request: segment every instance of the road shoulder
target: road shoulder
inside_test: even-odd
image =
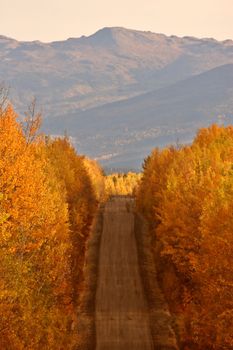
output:
[[[169,309],[163,294],[158,284],[156,267],[152,251],[151,237],[145,221],[139,213],[135,213],[135,234],[137,245],[140,270],[141,277],[145,294],[149,308],[149,314],[151,330],[155,349],[164,350],[179,350],[174,330],[174,321],[169,311]]]

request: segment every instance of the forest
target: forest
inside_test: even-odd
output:
[[[76,328],[77,324],[76,305],[79,291],[82,287],[85,246],[88,236],[90,226],[103,190],[103,178],[102,171],[96,163],[76,154],[75,150],[69,143],[67,138],[50,139],[39,134],[40,116],[27,114],[23,123],[19,122],[18,117],[11,105],[0,109],[0,224],[1,228],[0,245],[0,315],[0,349],[72,349],[77,342],[77,335]]]
[[[174,322],[174,327],[181,349],[233,349],[233,317],[233,266],[232,262],[233,250],[233,165],[233,127],[213,125],[199,130],[193,142],[189,145],[156,149],[145,159],[142,174],[133,173],[104,175],[103,170],[95,161],[77,153],[67,138],[51,138],[40,133],[41,116],[32,110],[25,114],[25,119],[21,121],[11,105],[0,108],[0,258],[0,349],[74,349],[78,341],[77,326],[78,322],[77,305],[84,281],[84,266],[86,247],[93,219],[100,203],[115,195],[132,196],[136,197],[136,209],[148,222],[152,249],[157,271],[157,278],[168,303]]]
[[[191,145],[176,148],[170,147],[161,150],[155,149],[145,161],[142,180],[137,194],[137,205],[138,209],[148,221],[151,235],[152,247],[157,267],[159,281],[175,320],[175,328],[179,338],[179,342],[182,349],[233,349],[233,263],[233,237],[232,233],[233,221],[233,126],[228,127],[213,125],[211,127],[200,129]]]

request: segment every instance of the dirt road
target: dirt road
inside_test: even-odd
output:
[[[145,350],[154,349],[149,324],[148,309],[144,294],[139,269],[137,252],[134,229],[133,201],[129,198],[119,197],[115,197],[106,204],[104,211],[103,231],[101,240],[96,300],[96,350]]]

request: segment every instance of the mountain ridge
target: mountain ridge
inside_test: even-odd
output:
[[[0,81],[5,81],[11,88],[11,97],[18,110],[22,112],[34,94],[42,106],[46,116],[59,115],[61,108],[65,113],[80,109],[87,109],[99,105],[127,98],[165,86],[169,85],[177,81],[226,63],[233,63],[233,41],[220,42],[213,39],[199,39],[187,36],[182,38],[149,32],[127,29],[119,27],[106,27],[89,36],[85,36],[47,43],[38,41],[22,42],[6,37],[0,37]]]
[[[105,27],[91,35],[48,43],[37,41],[23,42],[0,36],[0,80],[10,87],[10,98],[19,113],[23,113],[34,95],[37,99],[38,107],[42,109],[45,121],[45,126],[54,125],[54,130],[47,128],[53,135],[56,131],[56,123],[59,124],[59,133],[67,129],[66,125],[73,117],[74,131],[79,124],[85,134],[71,135],[76,139],[77,145],[82,151],[105,161],[112,166],[121,167],[120,155],[127,161],[127,154],[138,164],[144,156],[144,149],[148,154],[153,146],[153,136],[156,145],[171,141],[170,134],[179,136],[175,120],[187,114],[189,126],[186,126],[186,139],[190,138],[195,128],[202,125],[200,119],[205,118],[208,111],[214,115],[232,111],[231,94],[231,87],[228,83],[229,77],[225,76],[224,69],[230,69],[233,62],[233,40],[218,41],[212,38],[179,37],[144,31],[132,30],[120,27]],[[121,133],[108,128],[109,134],[100,132],[96,137],[96,130],[103,129],[114,124],[115,119],[122,122],[118,126]],[[170,118],[170,128],[165,127],[158,121],[163,118]],[[140,119],[139,111],[145,117],[139,131]],[[199,75],[209,71],[210,76],[204,76],[203,83]],[[142,148],[132,154],[132,145]],[[109,111],[109,119],[103,124],[106,112]],[[154,123],[153,113],[157,115],[158,126]],[[214,78],[213,69],[217,69],[219,76]],[[131,130],[131,123],[137,123],[135,130]],[[118,156],[119,160],[117,164],[111,164]],[[96,154],[97,146],[101,152]],[[221,82],[222,90],[217,85]],[[202,97],[198,91],[203,91]],[[193,119],[190,125],[190,115]],[[225,90],[226,96],[221,93]],[[187,108],[190,100],[190,109]],[[134,101],[137,106],[135,110]],[[179,125],[179,130],[183,128]]]
[[[127,32],[125,33],[133,32],[143,34],[141,33],[153,35],[160,36],[173,39],[176,38],[176,39],[199,40],[213,41],[221,43],[229,44],[233,43],[233,39],[229,38],[223,39],[224,40],[219,40],[213,37],[198,37],[190,35],[185,35],[183,36],[171,34],[171,35],[158,32],[154,32],[149,30],[142,30],[130,28],[119,26],[107,26],[97,30],[97,31],[88,35],[83,35],[75,37],[69,37],[65,39],[48,41],[48,42],[37,39],[33,40],[19,40],[10,36],[2,34],[0,34],[0,40],[6,40],[4,39],[16,41],[20,43],[32,43],[37,42],[45,45],[49,45],[53,43],[62,42],[75,39],[76,40],[87,38],[91,38],[95,36],[102,34],[100,33],[113,32]]]

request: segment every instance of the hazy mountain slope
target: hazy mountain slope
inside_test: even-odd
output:
[[[195,128],[220,114],[232,114],[232,85],[233,41],[229,40],[219,42],[213,39],[198,39],[190,37],[181,38],[148,32],[143,32],[115,27],[117,28],[105,28],[90,36],[49,43],[33,42],[20,42],[0,35],[0,80],[11,86],[11,97],[18,110],[24,111],[32,96],[37,96],[38,105],[42,107],[45,120],[45,130],[55,134],[66,130],[76,139],[78,150],[101,158],[106,164],[138,166],[151,147],[173,141],[178,137],[182,140],[190,140]]]
[[[175,36],[168,37],[162,34],[156,34],[149,32],[143,32],[121,28],[105,28],[88,37],[72,38],[65,41],[46,43],[42,43],[38,41],[30,42],[21,42],[1,36],[0,41],[0,81],[4,81],[11,86],[11,95],[19,110],[25,110],[25,106],[34,94],[38,98],[38,102],[43,108],[46,117],[64,114],[80,109],[84,109],[141,94],[173,83],[212,68],[228,63],[233,63],[233,41],[219,42],[213,39],[198,39],[190,37],[179,38]]]
[[[104,164],[122,166],[128,162],[130,166],[139,166],[145,155],[149,153],[152,147],[175,141],[179,138],[180,142],[190,141],[197,128],[208,124],[213,121],[217,122],[224,116],[227,122],[233,121],[233,64],[227,64],[179,82],[171,86],[164,88],[123,101],[116,102],[70,115],[58,117],[46,121],[45,127],[48,132],[61,133],[66,129],[68,133],[74,137],[81,152],[87,153],[100,158]]]

